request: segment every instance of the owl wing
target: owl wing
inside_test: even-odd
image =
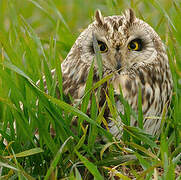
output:
[[[144,117],[143,123],[143,127],[147,133],[154,135],[159,134],[160,130],[161,118],[163,110],[170,100],[172,92],[172,85],[171,81],[167,77],[168,73],[166,70],[165,74],[157,64],[150,65],[141,66],[129,69],[129,71],[117,76],[113,80],[113,86],[115,91],[115,95],[120,94],[120,86],[122,91],[123,96],[125,99],[135,112],[139,111],[138,110],[138,96],[139,90],[141,91],[142,105],[142,110]],[[124,113],[123,107],[119,99],[116,103],[118,112]],[[131,118],[131,126],[138,126],[138,122],[133,118]]]
[[[70,95],[76,101],[80,99],[84,95],[84,91],[86,83],[86,80],[88,75],[89,67],[86,67],[86,65],[80,65],[80,68],[81,70],[77,72],[72,72],[74,71],[73,69],[70,73],[70,69],[68,72],[62,65],[62,75],[63,87],[63,91],[64,95]],[[45,75],[42,78],[43,82],[44,90],[48,95],[49,91],[48,93],[47,81]],[[61,97],[60,96],[60,92],[58,86],[58,80],[56,80],[56,90],[57,98]],[[55,77],[56,71],[56,69],[52,69],[51,72],[52,79],[57,78]],[[39,79],[36,83],[37,86],[40,86],[40,81]]]

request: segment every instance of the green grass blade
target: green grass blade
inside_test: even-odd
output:
[[[170,163],[169,167],[168,165],[168,170],[165,175],[165,179],[168,180],[174,179],[173,180],[175,179],[175,167],[173,163]]]
[[[16,171],[20,171],[18,169],[6,163],[0,162],[0,166],[3,167],[5,167]]]
[[[57,15],[61,21],[62,21],[64,25],[67,29],[70,33],[71,31],[68,25],[63,17],[63,16],[59,10],[58,10],[53,2],[54,1],[48,0],[48,3],[52,9]]]
[[[47,180],[49,179],[49,177],[53,171],[56,167],[62,155],[62,152],[67,143],[71,138],[72,140],[72,137],[69,137],[63,144],[55,156],[55,157],[51,164],[49,169],[48,170],[44,179]]]
[[[161,146],[160,144],[161,156],[162,162],[164,166],[164,168],[167,172],[169,163],[168,160],[168,146],[167,141],[164,134],[162,134],[161,137]]]
[[[143,131],[140,129],[136,127],[125,126],[124,124],[123,129],[125,130],[131,135],[137,139],[140,140],[146,144],[150,145],[150,147],[154,148],[158,147],[156,143],[152,140],[154,138],[151,138],[152,136],[148,134],[145,134],[144,131]]]
[[[160,160],[159,159],[157,156],[147,149],[135,143],[132,142],[128,143],[128,144],[134,148],[139,150],[147,155],[152,158],[156,160]],[[147,166],[147,168],[148,168],[148,167]]]
[[[76,153],[79,158],[82,162],[87,168],[89,170],[96,180],[103,180],[104,179],[101,175],[96,166],[83,156],[77,151],[76,152]]]
[[[34,149],[30,149],[19,153],[15,154],[12,156],[13,155],[9,156],[4,157],[6,158],[12,158],[14,156],[17,158],[21,157],[25,157],[29,156],[43,152],[44,151],[40,148],[32,148]]]
[[[51,21],[55,23],[55,20],[49,15],[48,11],[44,8],[37,2],[33,0],[27,0],[29,1],[33,4],[39,9],[46,14],[46,15],[50,20],[51,18]]]
[[[82,136],[77,144],[74,149],[78,151],[83,145],[85,141],[87,133],[88,125],[85,129],[83,136]]]
[[[141,87],[139,87],[138,100],[138,127],[141,129],[143,129],[143,119],[142,104],[142,96]]]
[[[98,43],[95,35],[93,32],[93,46],[96,57],[96,61],[98,66],[99,76],[100,81],[102,78],[103,67],[101,55],[98,47]]]
[[[103,167],[106,169],[108,169],[110,174],[112,174],[110,173],[114,174],[115,177],[120,179],[123,180],[132,180],[130,178],[124,175],[120,172],[118,171],[114,168]]]
[[[86,83],[86,85],[84,93],[88,95],[84,96],[82,102],[81,107],[81,111],[85,113],[87,112],[87,109],[91,94],[90,91],[92,87],[93,81],[93,74],[94,60],[90,68]]]

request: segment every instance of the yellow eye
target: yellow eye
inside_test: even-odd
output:
[[[102,41],[98,41],[98,43],[99,49],[101,53],[104,53],[108,51],[108,49],[107,45],[103,42]]]
[[[140,51],[142,50],[142,43],[141,39],[134,39],[136,40],[132,40],[128,45],[128,48],[129,50]]]

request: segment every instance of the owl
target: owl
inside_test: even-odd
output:
[[[92,62],[96,55],[93,44],[93,39],[96,39],[101,57],[102,61],[103,77],[107,76],[110,72],[114,74],[110,81],[112,83],[115,95],[116,96],[120,94],[120,86],[122,91],[122,95],[136,113],[138,110],[138,95],[141,90],[142,97],[142,110],[144,118],[143,123],[143,128],[145,132],[152,135],[156,135],[160,133],[161,118],[164,107],[168,106],[171,98],[173,83],[167,55],[164,45],[158,35],[150,25],[136,17],[132,9],[128,9],[121,15],[116,15],[104,17],[99,10],[96,11],[94,20],[79,36],[72,47],[65,60],[62,62],[61,67],[63,79],[63,90],[65,94],[69,94],[76,100],[83,98],[87,78]],[[109,120],[108,123],[109,131],[116,137],[120,137],[119,125],[121,127],[121,119],[119,116],[115,122]],[[95,82],[99,80],[98,66],[95,60],[94,65],[94,74],[93,81]],[[119,99],[115,98],[117,111],[124,113],[123,105]],[[138,121],[131,117],[131,126],[138,126]],[[103,101],[106,101],[105,96],[102,95]],[[52,74],[53,76],[56,70],[52,70]]]

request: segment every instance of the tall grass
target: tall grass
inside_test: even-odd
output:
[[[126,1],[110,0],[102,1],[90,0],[84,1],[78,0],[74,1],[58,0],[0,0],[0,178],[9,179],[94,179],[130,179],[134,176],[138,179],[179,179],[181,175],[179,171],[181,155],[181,76],[181,28],[180,24],[181,10],[181,2],[177,0]],[[141,104],[138,117],[140,129],[129,126],[129,119],[131,114],[135,115],[125,100],[120,96],[125,108],[125,114],[121,115],[124,123],[122,140],[118,141],[105,129],[101,127],[101,123],[107,125],[103,115],[107,105],[114,119],[118,115],[114,105],[113,88],[110,84],[105,104],[99,108],[94,90],[109,79],[111,75],[101,80],[93,86],[92,82],[93,76],[93,68],[90,69],[86,86],[85,95],[81,102],[81,108],[71,106],[63,95],[60,64],[67,54],[79,33],[92,21],[95,10],[99,8],[104,15],[120,14],[124,9],[129,7],[133,8],[137,16],[149,23],[158,33],[166,45],[174,82],[174,92],[170,109],[167,117],[163,115],[160,137],[153,137],[146,134],[141,130],[142,124]],[[42,78],[44,74],[47,82],[48,94],[45,93]],[[57,99],[56,88],[56,81],[57,77],[59,82],[60,99]],[[91,98],[90,116],[86,115],[88,103]],[[76,116],[78,120],[78,127],[71,124]],[[57,69],[55,77],[50,76],[53,68]],[[37,79],[40,79],[40,87],[36,86]],[[103,137],[108,140],[103,142],[98,140]],[[87,121],[87,125],[83,125],[83,121]]]

